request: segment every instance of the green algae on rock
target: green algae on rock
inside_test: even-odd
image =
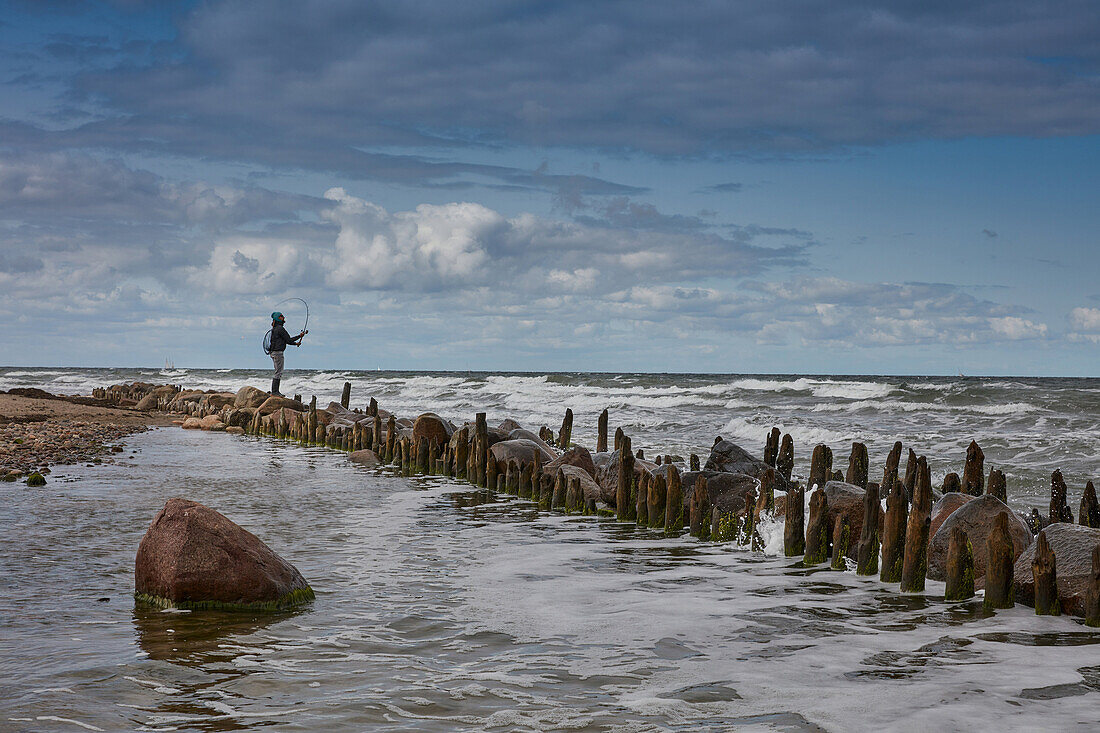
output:
[[[173,601],[165,597],[136,592],[134,596],[136,601],[144,604],[166,609],[170,608],[190,610],[214,610],[244,612],[273,612],[286,610],[314,600],[316,595],[310,587],[292,591],[284,596],[270,602],[230,603],[219,601]]]

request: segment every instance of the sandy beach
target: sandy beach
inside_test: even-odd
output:
[[[11,476],[18,478],[36,471],[47,473],[50,465],[77,463],[98,458],[109,451],[108,444],[130,434],[158,425],[171,425],[171,419],[163,414],[113,407],[93,398],[52,395],[41,390],[29,389],[14,389],[7,393],[0,393],[0,478]]]

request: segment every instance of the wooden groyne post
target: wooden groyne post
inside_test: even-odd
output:
[[[805,505],[805,489],[800,486],[794,486],[789,489],[786,495],[786,500],[784,528],[784,554],[788,557],[802,556],[805,552]]]
[[[804,565],[814,565],[824,562],[828,559],[828,504],[827,497],[823,488],[816,488],[811,495],[809,520],[807,528],[806,543],[804,558]]]
[[[558,445],[563,450],[568,450],[571,444],[571,435],[573,423],[573,413],[571,409],[567,408],[565,414],[559,434],[558,439]]]
[[[608,447],[608,410],[606,407],[600,414],[598,419],[597,434],[597,453],[607,452]]]
[[[981,496],[984,492],[984,453],[978,444],[972,440],[967,449],[966,458],[962,480],[962,486],[965,493],[974,496]]]
[[[678,536],[683,528],[683,497],[680,473],[675,466],[670,466],[668,472],[668,482],[666,498],[665,536]]]
[[[1014,576],[1014,548],[1008,529],[1008,513],[1002,511],[995,518],[993,528],[987,540],[988,559],[985,580],[985,589],[984,606],[988,609],[1013,608],[1015,599]]]
[[[925,457],[921,456],[916,461],[911,509],[909,514],[904,547],[904,557],[901,580],[901,592],[922,592],[925,588],[932,501],[932,491],[930,473]]]
[[[624,434],[621,439],[619,459],[619,470],[616,495],[616,510],[617,518],[621,521],[633,521],[635,508],[632,492],[634,477],[634,465],[635,459],[631,449],[630,438]]]
[[[866,487],[869,475],[869,465],[868,452],[865,444],[858,442],[853,442],[847,470],[845,477],[846,482],[860,487],[865,489]]]
[[[1036,615],[1061,615],[1061,608],[1058,593],[1056,567],[1056,558],[1049,544],[1045,530],[1039,533],[1035,552],[1032,563],[1034,587],[1034,607]]]
[[[945,572],[946,576],[945,601],[951,602],[968,600],[975,595],[975,589],[973,550],[967,534],[961,527],[956,526],[951,529]]]
[[[879,487],[870,482],[864,496],[864,506],[863,521],[860,540],[857,550],[857,574],[867,576],[877,574],[878,570],[879,543],[878,536],[878,519],[881,508],[879,498]]]
[[[880,580],[887,583],[901,582],[906,532],[908,516],[908,503],[903,482],[894,475],[888,495],[882,538]]]

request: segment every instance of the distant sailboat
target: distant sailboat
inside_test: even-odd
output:
[[[164,367],[164,371],[170,371],[175,369],[174,364],[170,358],[166,357]]]

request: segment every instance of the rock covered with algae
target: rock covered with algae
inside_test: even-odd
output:
[[[313,599],[314,593],[298,570],[268,547],[264,542],[220,513],[199,503],[173,497],[155,517],[140,544],[135,561],[135,595],[138,600],[164,607],[193,608],[213,608],[229,610],[279,610]]]

